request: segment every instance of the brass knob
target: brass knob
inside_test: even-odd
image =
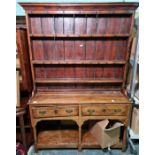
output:
[[[67,114],[68,113],[72,113],[73,111],[73,109],[66,109]]]
[[[58,112],[57,108],[56,110],[55,108],[54,113],[57,114]]]
[[[114,109],[114,112],[121,112],[121,109]]]
[[[44,115],[46,112],[47,111],[39,111],[39,114]]]
[[[106,112],[106,109],[102,109],[102,112]]]
[[[88,109],[88,112],[91,116],[92,114],[93,113],[96,111],[93,109]]]

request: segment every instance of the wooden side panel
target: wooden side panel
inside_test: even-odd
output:
[[[29,92],[30,94],[32,90],[32,78],[30,64],[29,54],[28,43],[27,36],[27,32],[26,28],[16,28],[16,37],[17,51],[20,64],[20,71],[22,78],[22,80],[20,82],[20,90]]]

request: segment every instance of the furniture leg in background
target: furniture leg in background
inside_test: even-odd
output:
[[[23,116],[26,112],[25,109],[21,108],[17,108],[16,111],[16,117],[20,118],[19,119],[19,124],[21,131],[22,141],[25,148],[26,150],[27,147],[26,142],[25,131],[24,124],[24,120]]]

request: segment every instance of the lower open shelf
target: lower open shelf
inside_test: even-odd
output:
[[[81,145],[79,142],[79,131],[77,130],[70,130],[64,129],[66,130],[59,130],[47,131],[43,131],[38,134],[38,140],[37,147],[40,148],[78,148],[78,146],[81,146],[81,148],[100,148],[100,146],[96,141],[94,137],[92,136],[90,132],[86,132],[82,137]],[[122,148],[122,144],[120,141],[120,143],[113,145],[112,148]]]
[[[60,147],[67,148],[77,148],[78,146],[79,141],[78,134],[79,136],[78,130],[69,130],[65,129],[67,130],[59,130],[47,131],[43,131],[38,134],[38,140],[37,147],[42,148],[56,148]]]
[[[91,133],[89,131],[87,132],[82,136],[82,140],[81,147],[84,148],[101,148],[101,147],[97,142]],[[122,148],[122,142],[119,142],[119,143],[112,146],[110,147],[113,148]]]

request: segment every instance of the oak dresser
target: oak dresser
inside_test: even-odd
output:
[[[124,92],[126,79],[126,73],[130,52],[130,48],[132,40],[132,32],[134,24],[134,19],[135,11],[138,6],[138,3],[19,3],[26,11],[26,22],[28,29],[28,36],[33,85],[34,90],[31,98],[29,102],[29,107],[35,143],[35,149],[50,148],[78,148],[79,150],[83,148],[95,148],[100,146],[92,136],[89,131],[93,124],[100,120],[107,119],[111,121],[119,121],[124,124],[120,137],[120,142],[112,147],[117,148],[122,148],[123,152],[126,148],[126,140],[127,128],[130,116],[131,104]],[[41,125],[44,130],[38,130]],[[70,119],[73,123],[67,123]]]

